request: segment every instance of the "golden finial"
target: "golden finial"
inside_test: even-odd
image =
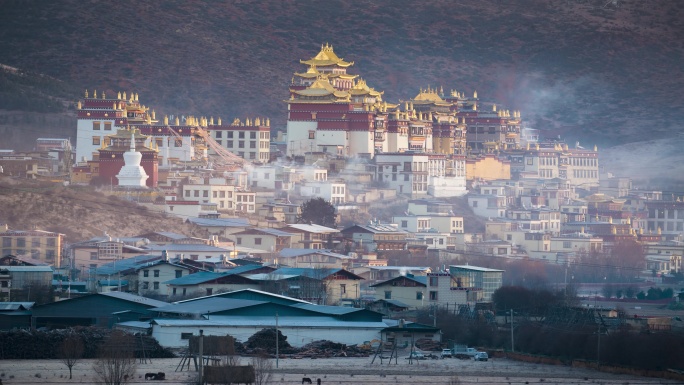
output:
[[[217,120],[217,125],[221,126],[222,124],[222,120],[219,116]]]
[[[148,114],[147,113],[147,117],[146,121],[148,125],[151,125],[152,121],[152,117]]]
[[[105,92],[104,90],[102,93],[102,99],[106,99]]]
[[[125,91],[123,93],[123,100],[127,100],[127,95]]]
[[[473,98],[476,99],[478,98],[477,93],[477,91],[474,91]]]
[[[477,111],[477,105],[475,102],[473,105],[473,111]]]
[[[530,151],[530,144],[528,141],[526,148],[527,151]]]
[[[535,145],[535,148],[538,152],[540,148],[540,147],[538,143]]]
[[[120,90],[117,94],[117,99],[120,100],[121,98],[121,94]]]
[[[156,120],[156,114],[155,110],[152,110],[152,119]]]
[[[116,110],[117,108],[117,103],[115,102],[113,102],[113,110]]]
[[[596,144],[594,147],[594,152],[597,152],[598,151],[597,146]]]
[[[266,126],[269,127],[270,127],[270,118],[266,118]]]
[[[212,115],[210,118],[209,124],[213,126],[214,124],[214,119]]]
[[[135,93],[135,101],[138,101],[138,93]]]
[[[168,126],[169,124],[169,119],[167,115],[165,115],[164,118],[163,123],[164,121],[164,125]]]
[[[255,122],[254,125],[256,126],[260,126],[261,123],[260,118],[256,117],[258,118],[255,118]]]
[[[175,126],[179,126],[180,125],[180,121],[178,116],[176,116],[175,119]]]
[[[496,112],[497,111],[497,107],[496,104],[493,104],[492,111]]]
[[[95,89],[93,92],[93,98],[96,99],[97,97],[97,92]]]
[[[85,91],[85,98],[88,98],[89,96],[87,88]]]
[[[661,227],[658,227],[657,230],[658,235],[661,235],[662,234],[662,230]]]

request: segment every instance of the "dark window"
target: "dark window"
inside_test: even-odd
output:
[[[154,277],[159,277],[160,271],[161,270],[156,270],[152,271],[154,272]]]
[[[184,340],[189,340],[193,335],[193,333],[181,333],[181,339]]]
[[[438,299],[438,292],[436,291],[430,291],[429,294],[429,300],[433,301],[437,301]]]
[[[148,270],[144,270],[143,272],[143,276],[145,277],[149,277],[149,272]]]
[[[391,293],[393,292],[389,291],[385,291],[384,294],[384,299],[391,299]]]
[[[175,270],[175,277],[178,278],[182,277],[182,270]]]

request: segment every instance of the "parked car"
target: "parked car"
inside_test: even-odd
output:
[[[452,358],[453,356],[451,349],[443,349],[440,355],[441,358]]]
[[[409,359],[420,360],[424,360],[426,359],[425,355],[421,352],[417,351],[412,351],[414,352],[411,352],[409,357],[406,358]]]
[[[488,361],[488,354],[485,352],[477,352],[473,357],[474,360],[479,361]]]

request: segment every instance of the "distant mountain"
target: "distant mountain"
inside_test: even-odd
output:
[[[158,114],[198,114],[223,118],[269,116],[274,127],[284,127],[287,115],[284,100],[293,72],[306,69],[298,61],[316,55],[322,43],[331,43],[340,57],[356,62],[349,72],[360,74],[374,88],[385,91],[385,99],[394,102],[415,96],[420,87],[437,86],[471,93],[477,89],[480,98],[520,110],[530,125],[584,144],[601,146],[674,136],[684,117],[684,1],[533,0],[499,1],[343,0],[237,1],[217,2],[170,0],[161,2],[77,0],[45,1],[0,0],[0,63],[33,73],[44,74],[64,83],[64,90],[79,90],[65,99],[77,100],[84,90],[139,92],[142,103],[156,108]],[[35,122],[32,129],[73,135],[74,129],[57,124],[55,130]],[[46,91],[33,88],[37,93],[64,99],[65,95],[54,89]],[[15,105],[0,98],[0,109],[29,108]],[[24,83],[21,89],[32,89]]]

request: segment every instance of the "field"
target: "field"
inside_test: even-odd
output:
[[[370,358],[280,359],[276,370],[274,367],[270,384],[300,384],[303,376],[311,378],[314,384],[319,377],[323,384],[475,384],[622,384],[674,384],[679,382],[652,378],[610,374],[597,371],[563,366],[555,366],[523,363],[502,358],[489,359],[488,363],[454,359],[415,361],[412,365],[403,357],[398,359],[398,364],[388,365],[387,359],[382,366],[377,360],[372,366]],[[0,360],[0,378],[3,384],[95,383],[97,382],[91,367],[93,360],[82,360],[74,367],[73,380],[68,380],[68,369],[58,360]],[[154,381],[145,381],[144,374],[150,372],[165,372],[167,380],[157,382],[167,384],[191,384],[197,372],[189,371],[175,372],[181,359],[156,359],[145,363],[138,363],[136,375],[130,384],[157,383]],[[246,364],[249,358],[242,358],[242,363]]]

